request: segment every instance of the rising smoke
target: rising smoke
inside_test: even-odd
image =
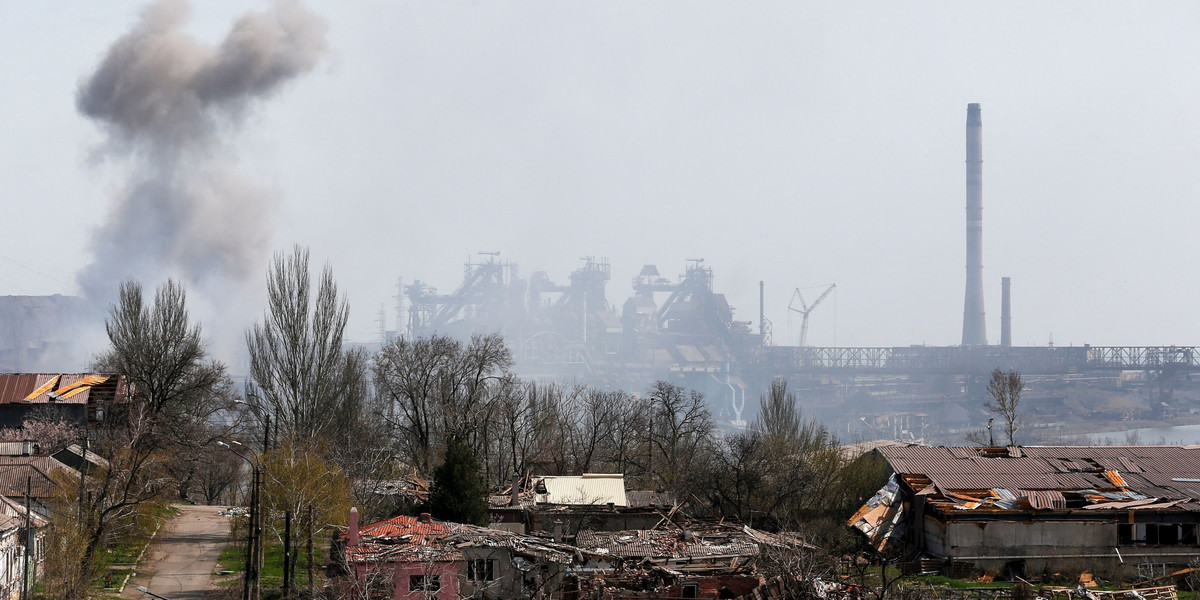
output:
[[[106,137],[96,152],[100,159],[127,162],[128,175],[91,240],[92,264],[78,275],[83,293],[95,304],[111,303],[121,279],[139,279],[150,289],[169,276],[195,287],[240,282],[260,271],[270,243],[275,194],[240,173],[228,143],[258,103],[276,93],[288,82],[314,69],[326,50],[325,22],[296,3],[277,2],[269,10],[242,15],[218,47],[204,44],[181,30],[191,12],[184,0],[160,0],[146,8],[134,28],[113,43],[94,72],[79,84],[77,109],[100,125]]]

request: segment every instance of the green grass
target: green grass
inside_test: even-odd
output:
[[[245,545],[229,544],[222,552],[218,560],[218,563],[221,569],[240,573],[245,570]]]
[[[964,580],[951,578],[939,575],[907,578],[905,581],[917,582],[934,587],[945,587],[957,589],[970,588],[1003,588],[1010,587],[1014,584],[1010,582],[981,582]]]
[[[283,548],[281,543],[268,543],[264,549],[263,566],[260,576],[262,589],[282,587],[283,579]],[[245,569],[245,546],[240,544],[231,544],[225,548],[218,560],[221,569],[232,571],[226,582],[240,581]],[[302,545],[298,550],[298,559],[296,562],[295,587],[307,586],[307,563],[305,550]],[[315,572],[319,579],[325,553],[321,547],[314,545],[314,556]]]
[[[112,565],[127,564],[133,564],[147,544],[148,540],[139,540],[113,544],[104,549],[104,558],[105,564]]]

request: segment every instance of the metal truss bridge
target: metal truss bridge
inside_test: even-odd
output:
[[[915,374],[919,373],[969,375],[990,373],[993,369],[1016,370],[1025,375],[1043,374],[1047,375],[1105,371],[1142,370],[1181,372],[1200,371],[1200,354],[1195,346],[1085,346],[1079,347],[1009,347],[995,346],[965,347],[961,346],[941,347],[919,346],[893,347],[762,347],[764,365],[779,372],[822,374]]]

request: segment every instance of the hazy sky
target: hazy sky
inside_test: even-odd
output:
[[[373,341],[381,303],[391,311],[397,278],[420,278],[448,293],[461,282],[462,263],[478,251],[500,251],[526,275],[542,269],[563,283],[584,256],[608,257],[614,267],[608,300],[619,306],[631,293],[629,281],[645,263],[674,278],[689,258],[704,257],[741,320],[758,320],[758,280],[765,280],[767,309],[779,344],[797,337],[800,323],[785,311],[793,289],[837,282],[837,296],[813,313],[808,342],[815,345],[957,345],[961,335],[964,275],[964,128],[967,102],[981,102],[984,130],[984,271],[989,340],[999,341],[999,277],[1013,277],[1014,343],[1169,344],[1200,344],[1200,320],[1193,315],[1200,284],[1192,264],[1200,257],[1200,112],[1200,3],[1125,4],[1085,2],[913,3],[687,2],[310,2],[305,5],[327,21],[328,50],[317,67],[249,108],[245,122],[219,151],[266,193],[261,224],[274,250],[306,244],[317,263],[329,261],[352,306],[350,340]],[[114,41],[136,24],[143,2],[0,2],[0,184],[6,234],[0,240],[0,295],[79,293],[77,273],[91,263],[90,233],[107,215],[130,165],[94,158],[103,132],[75,109],[76,91]],[[240,331],[263,310],[257,274],[237,309],[224,285],[188,287],[209,328]],[[205,1],[194,6],[188,32],[215,46],[240,15],[263,4]],[[268,257],[262,253],[245,268],[264,274]]]

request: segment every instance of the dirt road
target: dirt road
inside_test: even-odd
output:
[[[137,585],[145,586],[150,592],[171,600],[198,600],[206,597],[210,579],[217,568],[217,559],[229,540],[230,518],[217,514],[224,506],[180,506],[180,512],[169,520],[159,532],[149,551],[149,559],[145,561],[143,569],[154,574],[149,581],[131,581],[121,597],[131,599],[152,598],[136,590]]]

